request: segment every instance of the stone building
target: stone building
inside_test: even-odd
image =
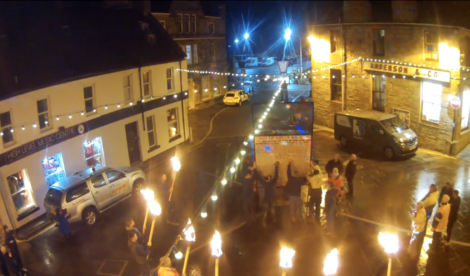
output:
[[[187,59],[188,70],[200,71],[227,72],[228,68],[227,59],[226,46],[225,7],[223,4],[218,6],[217,16],[206,15],[199,1],[172,1],[169,9],[163,12],[156,12],[152,14],[180,46],[186,54]],[[224,95],[227,90],[227,76],[215,74],[201,73],[188,73],[189,100],[189,107],[193,108],[197,105],[202,104]],[[158,8],[151,7],[154,9],[161,10],[166,7]]]
[[[397,114],[417,133],[420,147],[426,148],[449,154],[456,154],[470,143],[470,68],[470,30],[456,26],[427,24],[418,19],[418,1],[391,1],[391,22],[372,22],[371,2],[367,1],[343,1],[343,23],[312,26],[310,35],[312,54],[312,98],[315,104],[315,124],[334,127],[334,115],[336,111],[362,109]],[[328,68],[343,63],[333,68]]]

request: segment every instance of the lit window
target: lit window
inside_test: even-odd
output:
[[[49,187],[58,182],[64,179],[65,179],[66,175],[63,163],[62,153],[59,153],[53,156],[44,158],[42,162],[42,164],[46,180],[46,184],[47,183]]]
[[[162,26],[165,30],[166,29],[166,25],[164,20],[160,20],[159,22]]]
[[[167,86],[167,90],[169,91],[173,90],[173,68],[171,67],[172,68],[167,68],[166,71]]]
[[[152,116],[149,116],[146,118],[147,128],[148,137],[149,147],[152,147],[157,145],[157,138],[155,128],[155,122],[153,114]]]
[[[132,101],[132,89],[131,82],[132,78],[131,75],[126,75],[128,76],[124,76],[123,81],[124,96],[124,100],[127,102],[128,101]]]
[[[144,97],[148,97],[151,96],[152,92],[151,81],[151,71],[148,71],[143,74],[143,79]]]
[[[386,83],[386,78],[377,76],[374,78],[372,78],[373,86],[373,109],[376,110],[381,111],[385,111],[385,101],[386,95],[385,91]]]
[[[197,48],[197,44],[194,44],[193,47],[193,64],[197,64],[198,62],[198,57]]]
[[[209,34],[214,34],[215,32],[214,23],[212,22],[208,22],[208,28]]]
[[[95,166],[96,167],[104,166],[104,157],[101,137],[97,137],[93,139],[94,140],[84,142],[84,151],[86,163],[87,167]]]
[[[50,121],[50,117],[48,105],[48,101],[47,99],[44,99],[37,101],[37,108],[38,116],[39,126],[41,130],[45,130],[50,129],[52,125]]]
[[[466,90],[464,91],[463,91],[462,110],[461,129],[463,130],[468,129],[469,125],[470,113],[470,90]]]
[[[439,43],[438,37],[436,32],[432,32],[426,31],[424,33],[424,45],[425,59],[428,60],[433,60],[438,61],[438,41]]]
[[[186,52],[185,50],[186,54],[187,63],[188,65],[192,64],[191,59],[192,58],[191,51],[191,45],[186,45]]]
[[[334,101],[342,101],[342,87],[341,70],[333,69],[331,69],[330,72],[331,95],[331,100]]]
[[[385,54],[385,30],[374,30],[373,33],[373,55],[376,56],[384,56]]]
[[[89,86],[84,88],[84,96],[85,106],[85,110],[87,114],[91,114],[94,113],[95,107],[95,102],[94,95],[93,86]]]
[[[178,115],[178,108],[172,108],[167,111],[167,119],[169,130],[169,138],[172,138],[178,135],[179,135]]]
[[[4,147],[6,147],[14,143],[14,138],[12,130],[13,130],[12,125],[11,119],[10,112],[5,112],[0,114],[0,118],[2,137]]]
[[[330,30],[330,52],[333,53],[339,50],[338,48],[339,44],[339,40],[340,34],[339,36],[339,31],[335,30]]]
[[[190,16],[189,14],[185,14],[184,17],[184,32],[186,33],[190,33]]]
[[[441,105],[442,85],[432,83],[428,82],[422,82],[422,96],[421,94],[422,101],[422,111],[421,118],[423,121],[427,121],[433,123],[439,123],[440,119]]]
[[[194,15],[191,15],[191,25],[192,33],[195,33],[193,34],[197,33],[196,22],[196,15],[192,14]]]
[[[37,207],[32,193],[31,184],[28,176],[26,170],[21,170],[21,171],[9,176],[7,180],[11,196],[16,209],[18,216],[32,209]]]
[[[183,33],[183,15],[179,13],[177,15],[177,19],[178,33],[181,33],[179,34]]]

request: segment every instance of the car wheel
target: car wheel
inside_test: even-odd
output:
[[[387,146],[384,150],[384,157],[388,160],[390,160],[394,158],[394,152],[392,148],[388,147]]]
[[[348,146],[348,142],[346,138],[343,136],[341,136],[340,139],[340,143],[341,147],[346,148]]]
[[[135,195],[139,194],[142,189],[144,188],[145,184],[144,180],[140,178],[135,181],[134,182],[132,188],[133,186],[133,195]]]
[[[93,207],[88,207],[83,211],[82,218],[84,222],[87,226],[90,226],[96,223],[97,219],[97,212],[95,208]]]

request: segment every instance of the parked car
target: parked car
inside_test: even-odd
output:
[[[250,96],[242,90],[229,90],[225,95],[223,101],[225,105],[237,105],[241,106],[245,101],[250,101]]]
[[[143,171],[137,168],[125,167],[115,168],[104,167],[96,170],[95,172],[90,168],[66,178],[52,185],[49,189],[44,200],[44,204],[48,217],[54,220],[56,208],[65,209],[71,216],[68,222],[75,222],[82,221],[87,225],[92,225],[96,223],[98,214],[103,212],[111,208],[130,197],[134,193],[138,193],[145,183],[145,175]]]
[[[261,66],[270,66],[274,64],[274,58],[272,57],[266,57],[268,58],[264,58],[259,64]]]
[[[259,66],[259,62],[257,57],[248,57],[246,60],[245,67],[254,67]]]
[[[416,133],[407,126],[398,116],[375,111],[359,110],[353,111],[342,111],[335,114],[334,131],[335,139],[339,140],[342,147],[352,146],[356,146],[382,154],[387,159],[391,159],[397,156],[405,156],[413,154],[418,150],[418,139]]]

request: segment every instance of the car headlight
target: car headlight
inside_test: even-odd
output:
[[[404,144],[404,142],[402,138],[394,137],[395,142],[398,144]]]

